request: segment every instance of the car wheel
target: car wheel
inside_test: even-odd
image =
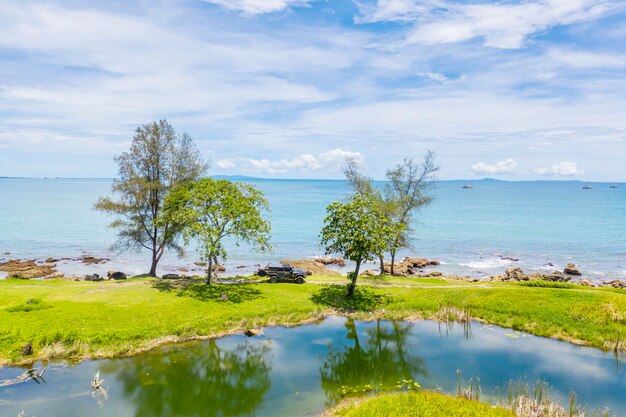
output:
[[[269,281],[270,283],[274,283],[273,284],[278,282],[278,280],[276,276],[272,276]]]
[[[304,284],[304,282],[305,282],[303,277],[297,277],[296,282],[299,284]]]

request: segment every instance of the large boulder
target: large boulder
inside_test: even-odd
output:
[[[510,281],[528,281],[529,277],[525,274],[524,273],[522,269],[517,267],[515,268],[510,268],[505,271],[505,280]]]
[[[345,266],[345,261],[343,258],[339,257],[318,257],[314,259],[314,260],[324,265],[334,265],[341,266],[341,267]]]
[[[571,280],[571,276],[569,276],[559,271],[553,271],[552,273],[546,274],[543,275],[543,280],[547,281],[558,282],[567,282]]]
[[[306,259],[304,260],[285,260],[281,261],[281,263],[290,265],[295,268],[301,269],[307,272],[307,275],[318,275],[337,276],[341,275],[340,272],[329,268],[316,260]]]
[[[166,274],[162,276],[162,279],[178,279],[182,278],[177,274],[171,273],[170,274]]]
[[[582,274],[578,268],[573,263],[569,263],[564,269],[563,273],[569,275],[574,275],[578,276],[582,275]]]
[[[440,261],[423,258],[409,257],[405,257],[400,261],[396,261],[394,265],[394,275],[405,276],[418,275],[421,271],[419,270],[429,266],[440,265]],[[391,262],[384,262],[384,273],[391,273]]]
[[[107,272],[107,276],[109,279],[118,280],[125,280],[127,279],[127,275],[125,273],[118,271],[109,271]]]
[[[99,276],[99,274],[89,274],[91,275],[86,275],[84,279],[86,281],[95,282],[99,282],[104,281],[104,278]]]
[[[612,280],[614,281],[609,281],[604,283],[606,286],[610,286],[614,288],[622,289],[626,288],[626,283],[622,281],[618,280]]]

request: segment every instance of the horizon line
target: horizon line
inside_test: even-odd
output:
[[[439,179],[434,182],[474,182],[483,181],[506,182],[570,182],[593,183],[607,183],[624,184],[626,181],[589,180],[575,179],[503,179],[488,177],[483,178],[469,179],[458,178],[456,179]],[[221,177],[225,179],[234,178],[232,179],[251,180],[282,181],[348,181],[344,178],[286,178],[264,177],[259,177],[243,175],[232,175],[216,174],[208,177]],[[5,176],[0,175],[0,179],[20,179],[43,180],[114,180],[114,177],[49,177]],[[380,182],[385,182],[385,179],[373,179],[373,181]]]

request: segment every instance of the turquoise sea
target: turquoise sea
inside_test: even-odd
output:
[[[413,248],[402,253],[438,259],[443,262],[440,271],[475,276],[483,276],[499,273],[510,266],[518,266],[529,272],[561,269],[569,262],[575,262],[584,273],[594,279],[626,278],[626,184],[591,183],[555,181],[513,182],[482,180],[478,181],[441,181],[433,191],[434,202],[420,213],[415,224]],[[115,240],[115,232],[107,226],[112,219],[94,210],[93,206],[98,197],[110,194],[111,179],[0,179],[0,261],[15,258],[42,260],[48,258],[74,258],[85,254],[112,259],[103,265],[86,265],[73,261],[59,262],[59,269],[66,273],[79,274],[117,269],[129,273],[144,273],[150,267],[145,253],[115,253],[108,250]],[[270,254],[258,254],[248,248],[231,245],[226,275],[249,272],[258,264],[285,259],[299,259],[322,255],[318,236],[328,203],[348,196],[349,186],[343,181],[321,180],[255,180],[248,181],[262,190],[270,201],[274,251]],[[182,267],[193,268],[198,257],[193,245],[182,260],[171,254],[162,261],[159,273],[173,272]],[[581,189],[588,184],[592,189]],[[474,188],[461,188],[467,184]]]

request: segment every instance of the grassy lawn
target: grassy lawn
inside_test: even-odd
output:
[[[415,417],[448,417],[452,416],[475,417],[516,417],[513,413],[504,409],[491,406],[480,402],[463,399],[432,392],[424,391],[400,394],[383,395],[371,398],[347,400],[336,408],[324,414],[324,417],[392,417],[398,416]]]
[[[269,284],[256,282],[234,285],[214,285],[208,288],[199,281],[172,282],[143,278],[96,283],[55,280],[45,281],[0,280],[0,364],[37,358],[56,357],[76,358],[113,356],[131,354],[161,343],[201,336],[212,336],[275,324],[292,324],[320,318],[328,314],[349,314],[358,319],[379,318],[442,318],[442,314],[451,319],[468,316],[501,326],[612,350],[626,336],[626,291],[610,289],[594,289],[577,286],[562,288],[535,287],[502,283],[474,284],[436,279],[385,278],[361,279],[355,300],[345,300],[343,286],[312,284]],[[311,282],[346,283],[345,277],[311,277]],[[29,358],[21,357],[20,346],[32,342],[34,353]]]

